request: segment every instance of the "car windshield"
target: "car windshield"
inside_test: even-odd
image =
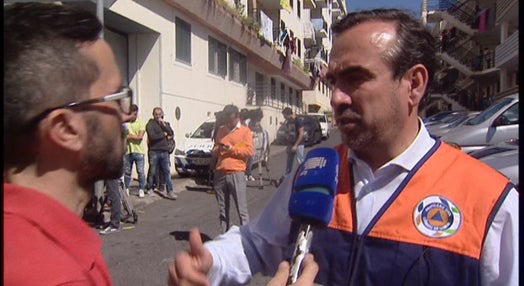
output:
[[[455,127],[461,124],[462,123],[472,119],[473,118],[478,114],[474,114],[472,115],[467,115],[457,120],[449,125],[449,127]]]
[[[425,122],[439,121],[440,120],[444,117],[445,117],[451,113],[453,111],[443,111],[426,118],[424,121]]]
[[[322,115],[315,115],[316,118],[318,118],[319,122],[324,123],[326,122],[326,117]]]
[[[509,103],[513,101],[513,99],[511,98],[504,98],[497,103],[491,106],[482,112],[474,118],[465,123],[465,125],[476,125],[481,123],[485,121],[496,113],[501,109],[508,105]]]
[[[466,116],[466,113],[462,113],[463,112],[459,113],[454,113],[450,114],[443,118],[442,118],[441,122],[444,123],[451,123],[462,118]]]
[[[214,128],[214,122],[205,122],[192,134],[191,138],[211,138],[211,135]]]

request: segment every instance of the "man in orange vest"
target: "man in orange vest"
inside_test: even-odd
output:
[[[338,188],[334,203],[333,215],[327,228],[315,231],[310,250],[319,266],[315,282],[327,285],[518,285],[519,272],[518,241],[518,193],[512,183],[501,174],[473,158],[430,136],[418,114],[419,105],[433,77],[436,66],[434,38],[426,28],[403,11],[395,9],[378,9],[351,13],[333,25],[334,39],[327,76],[332,88],[332,105],[343,143],[335,148],[339,152]],[[180,284],[208,278],[212,285],[245,284],[258,272],[275,273],[279,261],[291,258],[295,226],[288,214],[288,201],[293,188],[293,177],[288,175],[259,218],[246,226],[232,229],[218,239],[201,244],[195,238],[190,241],[191,252],[180,252],[172,266],[171,276]]]

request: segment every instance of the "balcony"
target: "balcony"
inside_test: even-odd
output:
[[[315,9],[316,7],[316,1],[314,0],[304,0],[304,4],[303,2],[304,8],[309,9]]]
[[[183,12],[200,25],[228,41],[230,45],[234,45],[246,51],[246,56],[249,62],[258,66],[270,75],[282,75],[282,64],[283,54],[273,45],[264,38],[258,36],[258,31],[237,16],[230,13],[217,2],[204,0],[165,0],[163,1],[178,10]],[[302,89],[306,89],[310,88],[311,82],[309,75],[304,72],[302,68],[293,64],[291,72],[287,75],[284,75],[285,79],[295,84]],[[279,2],[277,1],[267,1],[270,2]]]
[[[258,0],[258,2],[266,9],[271,10],[275,10],[284,9],[281,6],[279,1],[271,0]]]
[[[312,21],[306,21],[303,23],[304,31],[304,42],[303,42],[305,47],[308,48],[312,47],[312,46],[316,45],[316,39],[315,30],[313,24],[310,22]]]
[[[518,4],[519,4],[517,0],[497,0],[496,3],[496,20],[497,22],[512,21],[517,22],[519,14],[518,15],[519,9]]]
[[[495,52],[495,67],[505,67],[509,65],[518,65],[519,51],[519,32],[517,31],[510,35],[506,40],[496,47]]]
[[[344,15],[344,13],[341,9],[337,8],[336,9],[332,9],[332,18],[333,20],[337,20],[340,16]]]
[[[327,8],[328,6],[328,0],[314,0],[315,3],[317,8]]]
[[[436,22],[440,22],[442,20],[446,20],[450,24],[455,27],[461,30],[470,35],[472,35],[477,31],[472,28],[475,22],[476,12],[470,7],[468,7],[468,2],[467,0],[461,3],[457,3],[454,1],[446,0],[448,1],[436,0],[427,0],[427,21],[435,23]]]
[[[328,30],[327,23],[322,19],[319,18],[315,19],[311,19],[311,21],[313,25],[315,31],[315,35],[320,38],[327,38],[328,36]]]

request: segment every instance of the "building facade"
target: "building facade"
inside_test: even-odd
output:
[[[519,23],[518,18],[519,2],[515,0],[423,0],[422,19],[431,26],[434,36],[438,39],[439,47],[438,57],[440,64],[426,107],[427,111],[433,110],[452,109],[483,110],[493,102],[507,95],[518,93],[519,85],[519,71],[518,67],[519,55],[518,43],[519,39]]]
[[[330,25],[337,17],[346,13],[344,0],[108,0],[66,0],[61,1],[39,1],[64,3],[80,6],[97,14],[104,24],[103,38],[113,47],[122,75],[122,84],[130,86],[134,91],[134,101],[139,107],[139,118],[145,121],[152,117],[153,108],[159,106],[164,110],[166,120],[170,122],[175,132],[177,144],[183,144],[187,135],[227,104],[234,104],[241,108],[259,108],[263,110],[262,126],[268,131],[270,141],[274,140],[277,131],[284,119],[280,110],[290,106],[296,113],[305,113],[309,110],[330,112],[330,91],[320,78],[321,66],[326,66],[331,45]],[[15,2],[29,2],[18,0],[6,0],[3,4]]]

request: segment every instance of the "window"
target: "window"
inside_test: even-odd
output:
[[[179,18],[176,18],[176,40],[175,38],[176,44],[176,60],[189,64],[191,64],[191,25],[184,21]]]
[[[302,103],[301,102],[300,93],[297,89],[296,94],[296,98],[295,102],[297,107],[300,107]]]
[[[215,39],[209,36],[208,43],[208,71],[211,73],[225,78],[227,71],[227,46],[221,43]]]
[[[280,90],[280,97],[281,95],[280,99],[282,103],[285,103],[285,86],[282,82],[280,87],[281,92]]]
[[[276,82],[274,78],[271,78],[271,97],[272,101],[275,100],[276,100]]]
[[[229,50],[229,80],[244,84],[247,82],[247,61],[246,57],[238,52],[231,48]]]

